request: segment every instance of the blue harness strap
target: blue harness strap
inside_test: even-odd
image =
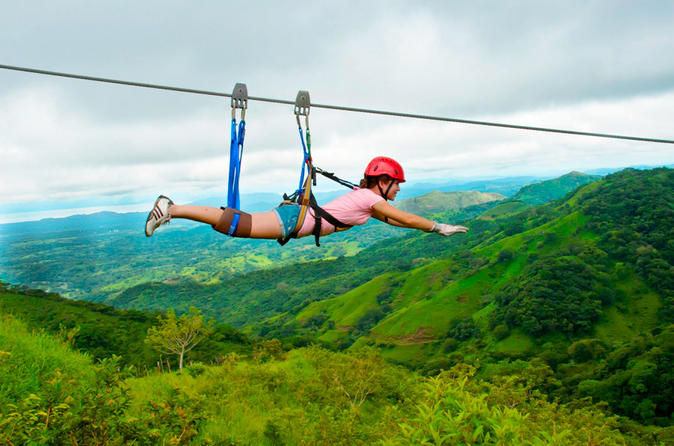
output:
[[[231,130],[230,153],[227,202],[227,207],[234,209],[239,210],[240,206],[239,181],[241,172],[241,165],[245,133],[245,113],[247,106],[248,95],[246,85],[241,83],[237,83],[234,88],[231,101],[232,113]],[[232,236],[236,234],[240,217],[238,213],[234,217],[227,233]],[[238,130],[237,132],[236,111],[237,108],[242,109],[241,116],[241,120],[238,125]]]
[[[245,133],[245,120],[240,121],[238,127],[238,133],[236,119],[232,117],[231,130],[230,158],[227,207],[239,210],[240,205],[239,182],[241,168],[241,162],[242,158]],[[234,235],[238,226],[239,216],[236,215],[227,234]]]
[[[304,184],[305,174],[305,170],[308,175],[312,174],[309,170],[310,155],[307,149],[305,142],[303,131],[301,127],[298,127],[301,142],[303,150],[303,158],[301,168],[301,172],[300,179],[297,191],[298,197],[302,193]]]
[[[245,132],[245,121],[239,122],[238,131],[236,121],[233,117],[231,125],[230,163],[229,168],[229,174],[228,195],[227,206],[238,210],[240,206],[239,183],[242,156]]]

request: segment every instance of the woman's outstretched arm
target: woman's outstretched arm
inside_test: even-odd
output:
[[[402,227],[417,229],[429,232],[435,232],[439,234],[448,236],[457,233],[466,233],[469,229],[464,226],[457,226],[439,223],[434,222],[420,216],[402,211],[394,207],[385,201],[379,201],[373,207],[374,212],[373,217],[392,225]]]

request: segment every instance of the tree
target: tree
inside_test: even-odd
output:
[[[170,308],[167,312],[166,317],[159,316],[159,325],[149,328],[147,333],[146,342],[166,354],[175,354],[179,356],[179,369],[182,370],[184,355],[195,347],[198,343],[209,335],[212,331],[213,321],[205,321],[204,317],[199,310],[194,307],[190,307],[189,312],[179,317],[176,317],[174,310]]]

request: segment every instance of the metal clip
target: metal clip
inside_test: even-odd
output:
[[[300,125],[300,116],[305,116],[306,124],[308,129],[308,121],[310,109],[310,97],[309,92],[304,90],[300,90],[297,95],[294,108],[294,112],[297,120],[298,126]]]
[[[294,112],[297,115],[308,116],[310,111],[310,96],[308,91],[300,90],[297,95],[295,103]]]
[[[247,108],[248,95],[247,88],[246,84],[242,83],[236,83],[233,90],[231,98],[232,116],[235,120],[236,115],[235,110],[238,108],[242,109],[242,120],[246,119],[245,118],[245,111]]]

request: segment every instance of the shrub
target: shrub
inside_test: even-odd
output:
[[[497,258],[497,262],[500,263],[508,262],[512,260],[513,256],[514,256],[512,251],[505,249],[501,251],[500,251]]]
[[[493,328],[492,333],[496,340],[500,340],[504,339],[509,336],[510,332],[510,331],[509,327],[505,324],[500,324]]]
[[[453,326],[448,333],[448,337],[456,339],[460,341],[465,341],[480,335],[480,331],[471,317],[454,322]]]
[[[583,362],[604,357],[606,353],[606,347],[599,339],[584,339],[575,342],[568,347],[568,354],[577,362]]]

